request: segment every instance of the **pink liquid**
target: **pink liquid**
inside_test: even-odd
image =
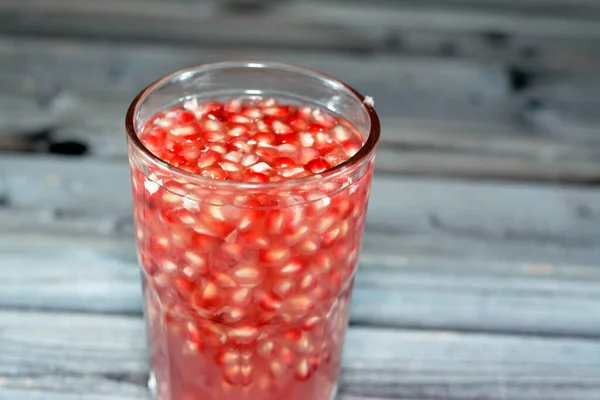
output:
[[[330,400],[337,380],[355,270],[362,236],[372,168],[360,179],[348,182],[348,176],[328,181],[318,187],[252,192],[193,186],[157,170],[145,174],[132,164],[136,230],[140,258],[144,273],[144,290],[152,366],[156,376],[159,400]],[[280,104],[272,99],[233,99],[224,103],[191,101],[158,114],[148,121],[139,137],[148,149],[171,165],[211,179],[245,182],[276,182],[318,174],[347,160],[359,151],[364,140],[348,122],[322,110],[309,107]]]

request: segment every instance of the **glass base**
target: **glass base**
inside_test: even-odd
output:
[[[154,371],[151,370],[149,374],[148,384],[149,392],[150,390],[151,399],[156,400],[161,400],[158,397],[157,388],[157,384],[155,376]],[[338,385],[337,383],[333,386],[332,391],[329,400],[335,400],[337,396],[338,390]]]

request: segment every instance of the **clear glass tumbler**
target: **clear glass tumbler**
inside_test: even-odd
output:
[[[150,386],[159,400],[329,400],[335,396],[354,278],[362,238],[376,150],[380,132],[378,117],[368,101],[349,86],[317,72],[278,63],[228,62],[201,66],[177,72],[152,84],[136,97],[128,110],[126,118],[138,256],[142,267],[143,292],[151,362]],[[186,101],[222,100],[244,97],[272,97],[286,103],[308,104],[325,108],[348,121],[366,140],[361,150],[347,161],[320,174],[271,183],[251,183],[211,180],[167,164],[144,147],[138,136],[143,126],[154,114]]]

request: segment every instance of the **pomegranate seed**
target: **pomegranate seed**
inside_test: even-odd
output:
[[[284,338],[289,341],[295,341],[299,340],[302,336],[302,332],[300,330],[294,329],[290,329],[292,330],[288,330],[284,335]]]
[[[275,379],[281,378],[285,373],[285,366],[280,361],[274,360],[270,362],[270,370],[272,374]]]
[[[277,281],[273,285],[273,292],[280,298],[284,300],[291,294],[294,289],[294,281],[289,279],[282,279]]]
[[[265,108],[262,110],[265,115],[280,117],[284,117],[289,114],[290,110],[290,106],[283,106],[279,106],[269,107]]]
[[[300,243],[295,246],[295,251],[296,249],[299,253],[306,254],[313,254],[319,249],[320,241],[318,237],[314,236],[301,241]]]
[[[231,323],[235,323],[240,321],[245,317],[246,313],[243,308],[237,307],[227,307],[223,309],[222,317],[226,322]]]
[[[249,286],[255,286],[260,284],[264,278],[264,271],[258,266],[240,264],[236,267],[234,269],[232,273],[234,278],[239,284]]]
[[[268,249],[261,250],[260,255],[260,261],[265,264],[270,266],[279,265],[285,262],[289,258],[291,253],[289,248],[280,246],[273,246]]]
[[[199,168],[206,168],[212,165],[218,161],[220,157],[218,153],[212,150],[208,150],[208,151],[203,152],[198,159],[198,163],[197,164]]]
[[[214,275],[214,283],[220,287],[225,288],[230,288],[237,287],[237,284],[235,280],[227,274],[219,272]]]
[[[249,167],[249,171],[250,170],[257,173],[263,173],[272,169],[272,167],[268,164],[264,162],[260,162],[258,163],[253,165]]]
[[[245,154],[241,160],[241,162],[242,166],[247,167],[251,166],[257,163],[259,159],[259,158],[257,155],[253,154]]]
[[[283,228],[284,221],[284,217],[283,212],[279,210],[275,210],[267,217],[266,226],[269,233],[274,234],[278,234],[282,232]]]
[[[258,328],[250,326],[244,326],[246,327],[232,328],[228,333],[228,338],[233,342],[238,345],[242,345],[252,343],[258,336]]]
[[[223,124],[220,120],[223,116],[222,112],[217,111],[206,114],[208,119],[204,122],[204,128],[203,126],[205,132],[222,132],[226,129]],[[227,136],[223,136],[222,140]]]
[[[191,341],[187,341],[186,343],[185,352],[187,354],[193,354],[202,353],[204,350],[204,345],[200,342]]]
[[[343,150],[348,157],[352,157],[353,156],[360,151],[361,147],[362,147],[360,143],[356,141],[352,140],[347,140],[343,142],[342,141],[342,146]]]
[[[304,292],[309,292],[317,286],[317,279],[314,275],[308,274],[302,278],[302,279],[299,286],[299,289]]]
[[[281,144],[277,146],[277,150],[282,154],[288,157],[295,158],[296,158],[299,151],[299,147],[295,144],[285,143],[286,144]]]
[[[186,136],[193,135],[197,133],[197,131],[195,127],[191,125],[184,125],[180,126],[172,127],[169,131],[171,135],[176,136]]]
[[[322,322],[322,318],[319,316],[315,315],[306,319],[303,326],[303,329],[311,331],[316,326]]]
[[[254,120],[255,120],[259,119],[263,117],[263,113],[260,109],[251,107],[243,107],[241,111],[242,115],[246,116]]]
[[[300,167],[282,168],[278,169],[278,173],[282,176],[286,178],[297,177],[303,176],[306,171],[304,167],[298,166]]]
[[[314,174],[322,173],[323,172],[330,168],[330,166],[328,162],[324,159],[320,157],[319,157],[308,162],[305,166],[305,168],[312,172]]]
[[[233,259],[237,261],[242,260],[243,256],[244,247],[238,243],[224,243],[221,247],[222,251]]]
[[[261,173],[247,171],[244,175],[244,181],[251,183],[264,183],[269,182],[269,176],[266,175]]]
[[[234,172],[239,171],[243,168],[242,167],[241,165],[234,162],[226,161],[222,161],[218,162],[219,166],[225,171],[230,172]]]
[[[215,180],[223,180],[227,179],[228,175],[228,173],[222,169],[217,167],[206,167],[201,173],[201,175],[207,178]]]
[[[252,292],[250,288],[244,287],[240,287],[242,288],[235,289],[231,296],[232,305],[233,304],[240,307],[244,307],[248,306],[252,298]]]
[[[277,158],[271,162],[271,166],[274,168],[279,168],[294,167],[296,166],[296,162],[292,159],[288,157],[279,157]]]
[[[256,141],[258,143],[268,144],[272,144],[274,143],[276,139],[275,135],[269,132],[258,132],[252,136],[252,139]]]
[[[222,154],[226,154],[228,151],[228,149],[223,145],[219,143],[208,143],[207,146],[210,150],[214,151],[217,153]]]
[[[222,353],[217,356],[217,362],[221,365],[229,365],[236,364],[238,361],[240,357],[239,353],[233,350],[229,350]]]
[[[331,129],[335,127],[337,123],[335,119],[324,113],[321,109],[318,108],[312,111],[312,117],[315,122],[321,125],[326,129]]]
[[[279,358],[282,362],[288,366],[292,366],[295,362],[296,356],[290,349],[286,347],[282,347],[280,351]]]
[[[191,340],[196,342],[200,342],[202,338],[200,331],[192,322],[188,322],[186,326],[187,326],[187,328],[188,334]]]
[[[221,301],[221,296],[220,296],[218,287],[214,283],[209,281],[201,290],[195,293],[193,302],[201,308],[214,308],[220,305]]]
[[[159,273],[154,276],[154,282],[156,286],[161,287],[167,287],[171,285],[171,277],[169,274],[163,273]]]
[[[306,164],[315,159],[320,157],[320,154],[318,150],[314,148],[301,148],[300,151],[298,160],[300,164]]]
[[[314,307],[314,303],[312,299],[307,296],[303,295],[299,295],[294,297],[293,297],[288,300],[287,305],[289,306],[290,310],[296,313],[305,313]]]
[[[259,299],[259,306],[264,310],[270,312],[278,310],[282,306],[282,302],[267,292],[263,292],[265,293],[262,293]]]
[[[240,114],[233,114],[229,119],[229,121],[234,123],[241,124],[250,124],[252,121],[252,119]],[[247,127],[240,126],[243,128],[246,128],[247,131]]]
[[[238,151],[233,151],[226,153],[222,158],[226,160],[235,163],[240,163],[242,159],[244,156],[244,154]]]
[[[272,358],[274,354],[274,351],[275,347],[273,341],[269,340],[265,340],[260,343],[257,347],[257,353],[261,356],[268,359]]]
[[[295,277],[301,275],[304,271],[306,267],[299,259],[294,259],[288,261],[279,268],[278,273],[283,276],[290,277]]]
[[[295,373],[295,377],[299,380],[306,380],[310,378],[312,372],[308,361],[306,358],[302,358],[304,359],[301,359],[297,366]]]

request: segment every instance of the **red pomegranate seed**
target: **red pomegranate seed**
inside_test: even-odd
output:
[[[253,342],[257,338],[259,333],[257,328],[252,326],[246,326],[242,327],[230,329],[227,335],[230,340],[234,343],[240,345],[248,344]]]
[[[224,132],[220,131],[208,131],[204,133],[204,139],[208,141],[209,142],[220,142],[224,140],[227,136]]]
[[[259,297],[259,305],[263,310],[268,311],[275,311],[282,307],[282,302],[267,292],[263,292]]]
[[[172,126],[170,130],[169,131],[170,134],[174,136],[189,136],[194,135],[198,133],[198,131],[195,125],[187,124],[186,125]]]
[[[242,288],[235,289],[231,295],[231,303],[239,307],[245,307],[249,305],[252,299],[253,293],[251,289],[247,287],[240,287]]]
[[[220,159],[220,154],[212,150],[209,150],[204,152],[199,156],[197,164],[199,168],[206,168],[214,164]]]
[[[254,120],[255,120],[259,119],[263,117],[263,114],[261,110],[257,108],[251,107],[243,107],[241,111],[242,115],[246,116]]]
[[[217,356],[217,362],[221,365],[228,365],[237,364],[240,358],[240,357],[239,353],[233,350],[227,350]]]
[[[242,166],[241,165],[234,162],[228,161],[221,161],[217,163],[224,171],[231,172],[236,172],[241,170]]]
[[[269,176],[262,173],[247,171],[248,172],[244,173],[243,178],[245,182],[254,183],[265,183],[270,181]]]
[[[291,158],[287,157],[278,157],[271,162],[271,166],[275,168],[281,168],[292,167],[296,166],[296,162]]]
[[[293,133],[295,132],[293,128],[285,123],[282,122],[278,120],[274,120],[271,126],[273,130],[276,134],[288,134]]]
[[[313,236],[303,240],[295,246],[295,250],[303,254],[312,254],[316,252],[319,248],[320,242],[319,238],[315,236]]]
[[[243,308],[237,307],[225,307],[222,312],[222,319],[229,323],[235,323],[240,321],[245,317],[246,313]]]
[[[278,273],[283,276],[290,277],[295,277],[301,275],[304,271],[306,267],[299,259],[292,259],[285,263],[278,269]]]
[[[304,359],[301,359],[297,366],[295,373],[295,377],[299,380],[307,380],[310,378],[312,371],[309,364],[308,360],[306,358],[302,358]]]
[[[295,285],[293,280],[289,279],[282,279],[277,281],[273,285],[273,292],[280,298],[284,300],[293,292]]]
[[[252,139],[256,141],[258,143],[268,144],[272,144],[274,143],[276,139],[275,135],[269,132],[258,132],[252,136]]]
[[[322,318],[320,316],[316,315],[310,317],[305,320],[303,327],[303,329],[310,331],[311,330],[322,322]]]
[[[289,106],[285,106],[279,105],[280,106],[267,107],[262,110],[265,115],[280,117],[284,117],[288,115],[290,111],[290,107]]]
[[[261,342],[260,342],[257,347],[257,353],[261,356],[268,359],[272,358],[274,356],[275,348],[273,341],[269,340],[265,340]]]
[[[218,153],[222,155],[227,153],[228,151],[227,147],[219,143],[208,143],[207,146],[207,148]]]
[[[285,366],[281,362],[277,360],[273,360],[270,364],[270,370],[273,376],[273,378],[278,379],[282,377],[285,373]]]
[[[362,145],[358,142],[354,140],[347,140],[343,142],[342,143],[342,147],[345,153],[348,157],[352,157],[353,156],[360,151]]]
[[[282,246],[274,245],[269,248],[260,251],[259,259],[263,264],[271,266],[278,265],[282,264],[289,258],[291,253],[289,248]]]
[[[291,329],[284,333],[284,338],[289,341],[295,341],[299,340],[302,336],[302,332],[300,330],[296,329]]]
[[[314,302],[311,298],[306,295],[298,295],[293,297],[288,300],[287,304],[292,312],[299,313],[306,313],[314,307]]]
[[[178,114],[177,121],[178,123],[183,124],[196,120],[196,116],[192,112],[188,111],[182,111]]]
[[[206,167],[201,173],[201,175],[207,178],[215,180],[223,180],[227,179],[228,175],[228,173],[222,169],[217,167]]]
[[[260,284],[264,278],[264,271],[258,266],[254,265],[240,264],[234,268],[232,273],[233,277],[239,284],[249,286],[256,286]]]
[[[209,281],[204,287],[194,293],[192,302],[196,305],[201,308],[213,308],[218,307],[221,303],[221,298],[218,287],[214,283]]]
[[[279,358],[284,364],[288,366],[292,366],[294,363],[296,359],[296,355],[287,347],[282,347],[279,354]]]
[[[320,157],[315,159],[314,159],[309,162],[305,165],[305,169],[306,168],[314,174],[322,173],[323,172],[330,168],[330,166],[328,162],[324,159]]]

